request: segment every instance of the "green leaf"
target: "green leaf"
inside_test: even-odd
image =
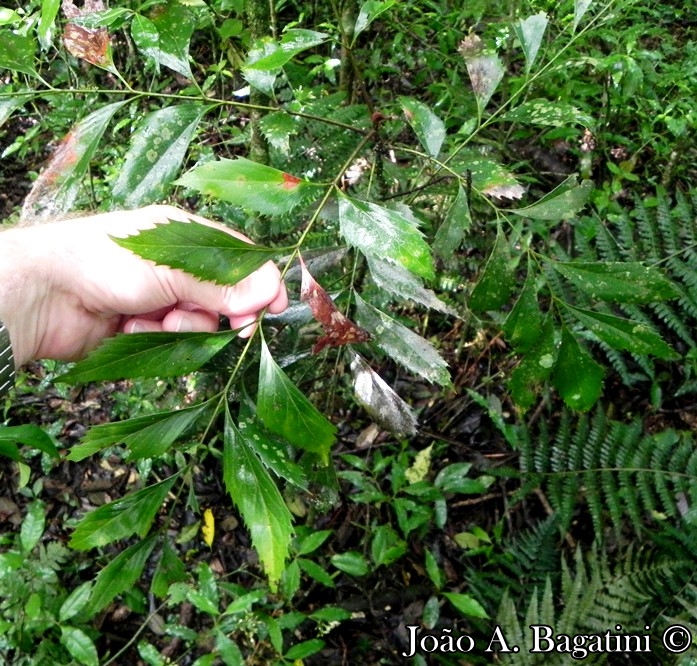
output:
[[[336,427],[327,420],[308,399],[291,381],[275,362],[265,342],[262,340],[257,401],[257,415],[267,429],[284,438],[296,447],[318,454],[326,465],[329,457],[329,453],[335,438]]]
[[[26,35],[18,34],[8,28],[0,31],[0,69],[7,69],[20,72],[29,75],[36,76],[36,72],[34,64],[34,57],[36,52],[37,46],[36,40]]]
[[[494,247],[481,275],[473,289],[468,300],[468,307],[474,311],[480,311],[497,310],[507,304],[515,287],[515,274],[513,269],[509,244],[504,234],[499,227]]]
[[[153,521],[178,477],[178,473],[168,479],[134,492],[100,507],[87,514],[78,524],[70,540],[70,546],[77,550],[87,550],[91,548],[100,547],[118,540],[127,538],[135,534],[143,538],[149,530]]]
[[[379,375],[372,370],[362,357],[354,353],[352,356],[351,367],[354,383],[354,392],[356,400],[366,411],[376,423],[398,437],[411,436],[416,434],[417,420],[411,407],[395,393]]]
[[[181,436],[193,423],[207,411],[211,404],[208,402],[192,407],[142,416],[114,423],[106,423],[90,428],[79,444],[72,447],[66,459],[75,462],[82,460],[110,446],[121,443],[127,445],[131,451],[126,459],[130,461],[146,458],[155,458],[166,452],[177,438]]]
[[[236,331],[224,331],[219,333],[172,333],[166,332],[123,334],[107,339],[84,359],[57,380],[68,383],[123,379],[127,378],[179,376],[193,372],[202,366],[236,337]]]
[[[508,121],[534,125],[557,127],[564,127],[577,124],[590,129],[596,125],[593,117],[581,112],[578,108],[565,102],[548,100],[541,98],[524,102],[507,113],[503,114],[502,119]]]
[[[225,416],[223,474],[225,486],[250,532],[252,541],[273,591],[277,589],[288,556],[292,535],[292,516],[277,487],[266,470],[252,450],[243,430],[237,430],[228,411]]]
[[[478,601],[471,596],[466,594],[444,592],[443,596],[450,601],[457,610],[465,616],[483,619],[487,619],[489,617],[486,611]]]
[[[152,535],[146,539],[139,541],[125,550],[112,560],[97,576],[86,612],[90,617],[104,608],[119,594],[131,589],[142,574],[148,559],[157,541],[157,535]]]
[[[315,581],[329,588],[334,588],[335,584],[333,579],[327,572],[323,566],[312,560],[304,558],[297,558],[297,562],[302,571]]]
[[[554,329],[552,324],[551,317],[547,317],[541,328],[539,339],[525,355],[516,369],[512,372],[508,385],[514,400],[521,408],[528,409],[539,399],[541,386],[551,374],[557,358],[557,348]]]
[[[293,461],[290,457],[288,444],[279,442],[276,438],[259,424],[250,410],[245,410],[245,403],[240,410],[238,428],[245,431],[245,439],[265,466],[273,471],[278,477],[286,480],[300,488],[307,489],[307,479],[302,467]]]
[[[278,150],[285,155],[288,155],[290,151],[290,137],[296,135],[299,131],[299,125],[297,119],[293,116],[283,111],[277,111],[262,116],[259,120],[259,129],[270,145]]]
[[[211,107],[196,103],[176,105],[157,110],[146,117],[133,135],[125,160],[111,194],[111,206],[129,209],[140,207],[163,199],[174,178],[181,167],[189,145],[195,133],[201,118]]]
[[[457,462],[448,465],[439,472],[434,481],[434,486],[444,493],[479,494],[485,492],[493,480],[493,477],[480,477],[476,479],[469,478],[468,475],[472,467],[471,463]]]
[[[250,59],[249,57],[242,70],[246,75],[247,70],[273,70],[281,68],[291,60],[296,55],[303,51],[323,43],[328,39],[329,35],[324,33],[311,30],[294,28],[286,30],[282,36],[280,41],[271,52],[259,58]]]
[[[430,156],[437,157],[439,153],[446,136],[446,130],[443,121],[437,116],[433,112],[427,105],[413,98],[401,97],[399,100],[405,115],[421,144]]]
[[[331,557],[331,564],[341,571],[355,577],[360,577],[369,573],[370,568],[368,563],[361,553],[354,551],[349,551],[342,553],[337,553]]]
[[[573,410],[586,411],[592,407],[598,400],[602,391],[604,372],[603,368],[582,348],[574,336],[564,326],[556,364],[552,377],[553,384],[567,405]]]
[[[539,337],[543,321],[543,315],[539,307],[537,296],[537,288],[532,268],[529,264],[527,277],[524,287],[505,321],[502,328],[507,341],[516,352],[521,353],[527,352]]]
[[[424,288],[422,280],[402,266],[384,261],[378,257],[367,255],[367,259],[369,271],[372,279],[380,289],[404,299],[410,300],[432,309],[448,314],[456,316],[456,312],[449,306],[438,298],[432,290]]]
[[[177,184],[194,189],[202,193],[262,214],[272,216],[285,214],[301,203],[308,201],[319,190],[316,185],[274,168],[256,163],[245,158],[237,158],[233,160],[223,159],[203,163],[195,167],[180,178]]]
[[[99,659],[97,650],[92,640],[82,629],[66,626],[61,626],[61,634],[60,641],[74,659],[81,664],[85,666],[99,666]]]
[[[291,647],[284,655],[284,659],[298,662],[320,651],[325,646],[325,641],[317,638],[304,641]]]
[[[368,304],[356,294],[355,297],[356,303],[357,323],[373,334],[375,344],[392,358],[408,370],[421,376],[430,382],[439,384],[446,387],[452,385],[446,363],[431,343],[396,321],[384,313]]]
[[[186,8],[181,3],[171,2],[164,5],[159,5],[153,14],[152,20],[138,14],[133,17],[131,25],[131,34],[136,45],[140,51],[154,60],[156,64],[165,66],[192,80],[194,79],[189,62],[189,43],[197,23]]]
[[[376,566],[388,566],[398,560],[406,553],[407,549],[406,543],[399,537],[393,528],[388,525],[381,525],[373,530],[373,539],[371,543],[371,557]]]
[[[366,0],[361,7],[353,29],[353,39],[352,43],[355,43],[356,38],[381,14],[395,5],[396,0]]]
[[[31,95],[18,93],[12,96],[0,99],[0,128],[9,119],[14,111],[24,105],[31,97]]]
[[[411,220],[399,212],[382,207],[375,204],[341,196],[339,202],[339,210],[340,230],[346,241],[367,255],[371,255],[394,262],[401,265],[413,273],[423,278],[429,279],[435,276],[433,260],[428,246],[422,234]]]
[[[151,588],[152,593],[158,597],[164,598],[167,594],[171,584],[188,580],[188,574],[184,564],[175,551],[168,540],[164,540],[162,554],[152,579]]]
[[[313,552],[323,544],[332,533],[332,530],[321,530],[309,533],[299,544],[297,550],[298,555],[305,555]]]
[[[647,324],[611,315],[576,307],[564,302],[564,307],[593,334],[615,349],[628,351],[632,353],[643,355],[649,355],[666,360],[677,360],[681,358],[679,354],[668,345],[656,331],[651,328]]]
[[[474,151],[462,155],[457,164],[457,168],[462,172],[469,172],[471,176],[473,189],[477,190],[483,194],[497,198],[520,199],[525,192],[525,188],[520,185],[514,175],[500,164]]]
[[[514,25],[514,31],[521,45],[526,61],[526,71],[529,72],[536,59],[548,22],[546,13],[542,12],[524,19],[520,19],[518,23]]]
[[[41,4],[40,20],[37,28],[37,32],[42,49],[47,50],[51,46],[52,38],[52,33],[56,17],[61,4],[60,0],[43,0]]]
[[[59,623],[63,624],[83,611],[86,607],[89,601],[92,589],[92,581],[87,581],[73,590],[61,605],[58,616]]]
[[[527,218],[545,220],[559,220],[571,218],[586,205],[593,190],[593,182],[589,180],[584,180],[579,185],[575,174],[570,176],[552,191],[530,206],[516,209],[510,208],[507,212]]]
[[[20,542],[22,550],[25,554],[28,554],[34,549],[41,539],[44,533],[46,517],[46,509],[44,503],[37,499],[29,504],[26,514],[22,522],[20,533]]]
[[[433,252],[442,259],[449,259],[458,250],[472,225],[472,221],[467,194],[460,184],[458,187],[458,192],[454,201],[450,207],[445,219],[438,229],[433,244]]]
[[[244,241],[221,229],[193,221],[185,222],[171,220],[165,224],[158,224],[154,228],[142,230],[138,234],[124,238],[111,237],[120,246],[130,250],[136,254],[157,264],[178,268],[200,279],[227,285],[234,285],[255,271],[282,250],[269,248]]]
[[[10,446],[16,443],[37,449],[55,458],[60,458],[59,452],[50,436],[38,426],[30,424],[15,426],[0,426],[0,446],[5,444]],[[19,460],[19,453],[14,445],[13,450],[17,452],[17,456],[9,456],[14,460]]]
[[[216,651],[226,666],[245,666],[245,660],[237,644],[225,635],[220,629],[215,632],[215,643]]]
[[[680,297],[680,293],[675,285],[656,266],[646,266],[640,262],[550,262],[549,265],[593,299],[612,302],[642,304]]]
[[[97,147],[108,124],[114,115],[126,102],[116,102],[97,109],[75,125],[54,152],[50,161],[35,182],[23,205],[22,218],[23,222],[35,222],[60,218],[71,210]]]

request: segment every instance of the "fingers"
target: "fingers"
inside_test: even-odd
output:
[[[152,318],[148,314],[128,319],[123,327],[123,331],[127,333],[154,332],[214,332],[218,330],[218,314],[198,309],[194,309],[184,303],[181,307],[170,310],[161,318]]]

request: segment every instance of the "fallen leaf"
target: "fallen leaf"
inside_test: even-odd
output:
[[[340,312],[329,295],[315,280],[310,273],[301,257],[300,261],[302,276],[300,297],[302,301],[307,302],[314,317],[323,327],[325,335],[319,338],[313,348],[313,353],[319,353],[327,346],[340,346],[355,343],[364,342],[370,339],[370,334]]]
[[[215,519],[212,510],[209,508],[204,510],[203,521],[201,525],[201,530],[203,541],[211,548],[215,534]]]

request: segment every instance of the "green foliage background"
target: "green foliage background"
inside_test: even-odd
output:
[[[650,633],[654,654],[632,656],[636,663],[692,663],[694,647],[679,656],[661,651],[662,632],[675,622],[697,631],[694,414],[697,300],[694,77],[697,70],[693,7],[623,0],[449,3],[445,0],[307,3],[222,0],[87,6],[39,0],[0,9],[0,121],[5,129],[3,183],[14,164],[30,165],[31,189],[7,223],[42,224],[75,211],[124,209],[170,202],[247,232],[254,246],[199,224],[172,223],[118,242],[141,256],[220,283],[234,283],[271,258],[282,268],[292,299],[287,313],[268,317],[247,343],[234,333],[120,336],[69,369],[46,366],[59,392],[69,386],[130,380],[130,391],[107,423],[92,427],[65,453],[57,431],[22,422],[25,415],[8,402],[0,450],[20,471],[20,494],[29,500],[19,534],[5,533],[0,561],[0,651],[10,664],[40,664],[50,648],[54,664],[166,663],[172,650],[184,664],[401,663],[406,624],[470,634],[480,647],[466,658],[481,664],[495,625],[522,646],[529,624],[549,624],[562,633]],[[137,481],[122,496],[59,525],[69,550],[48,531],[43,479],[65,462],[82,465],[114,456],[130,467]],[[215,485],[217,512],[236,512],[255,552],[222,572],[212,554],[225,552],[200,489]],[[338,310],[371,336],[324,346],[336,333],[307,302],[308,274],[330,293]],[[122,644],[109,640],[99,623],[122,604],[137,617],[138,631]],[[551,663],[551,656],[520,651],[511,663]],[[393,621],[379,623],[378,601],[397,608]],[[348,632],[357,644],[348,657],[340,639]],[[612,655],[595,655],[588,661],[614,663]],[[461,663],[446,653],[439,663]]]

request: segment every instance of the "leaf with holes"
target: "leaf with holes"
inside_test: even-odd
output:
[[[176,183],[194,189],[204,194],[265,215],[283,215],[302,203],[307,203],[320,190],[314,184],[282,171],[243,158],[225,159],[200,164],[185,174]]]
[[[416,435],[417,420],[410,406],[401,398],[386,383],[358,354],[353,354],[351,364],[354,381],[354,393],[357,401],[378,425],[398,437],[411,436]]]
[[[329,453],[335,438],[336,427],[328,421],[284,373],[274,360],[265,342],[262,342],[257,401],[257,415],[267,429],[285,439],[298,448],[318,454],[324,463],[328,463]]]
[[[180,269],[202,280],[228,285],[233,285],[244,279],[282,251],[282,249],[269,248],[242,240],[221,229],[194,221],[186,222],[172,220],[165,224],[159,224],[150,229],[142,230],[135,235],[122,238],[111,237],[116,243],[142,257],[158,264]]]
[[[38,222],[60,218],[70,211],[100,140],[108,124],[114,115],[126,102],[118,102],[101,107],[76,124],[55,150],[48,164],[36,180],[24,203],[21,218],[23,222]]]
[[[446,363],[432,344],[384,313],[368,304],[356,294],[356,303],[357,319],[375,336],[375,344],[387,354],[409,371],[421,376],[430,382],[446,387],[452,385]]]
[[[146,116],[133,135],[117,180],[113,188],[111,198],[112,206],[130,209],[140,207],[163,199],[183,162],[187,151],[202,117],[211,107],[196,103],[177,105],[158,110]]]
[[[315,280],[310,273],[301,256],[300,258],[302,277],[300,299],[308,304],[315,319],[322,324],[325,335],[319,338],[313,347],[313,353],[317,354],[327,346],[342,346],[348,344],[364,342],[370,339],[370,334],[340,312],[329,295]]]
[[[370,203],[342,196],[339,201],[339,211],[340,231],[349,244],[357,248],[366,255],[373,255],[399,264],[420,277],[429,279],[434,277],[434,265],[430,250],[421,233],[412,220],[400,212]]]
[[[437,157],[440,151],[446,135],[446,130],[443,121],[424,103],[412,98],[403,97],[399,100],[407,120],[414,131],[421,144],[432,157]]]
[[[65,374],[60,376],[59,381],[71,383],[149,377],[160,377],[179,376],[196,371],[236,337],[236,331],[224,331],[219,333],[175,333],[163,332],[128,334],[122,334],[104,340],[102,344]]]
[[[267,471],[255,454],[243,430],[239,430],[235,425],[228,411],[226,415],[224,434],[223,475],[225,486],[250,532],[253,545],[256,549],[272,590],[276,589],[285,566],[293,533],[291,514],[280,492]]]

